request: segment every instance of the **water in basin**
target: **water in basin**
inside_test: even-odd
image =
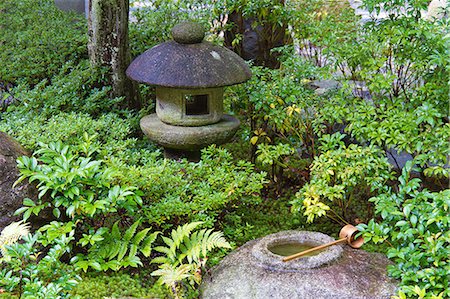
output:
[[[316,247],[315,245],[306,244],[300,243],[288,243],[284,244],[278,244],[268,247],[269,251],[270,251],[275,254],[281,256],[288,256]],[[325,249],[321,249],[323,250],[318,250],[307,254],[302,257],[309,257],[317,255],[322,251]]]

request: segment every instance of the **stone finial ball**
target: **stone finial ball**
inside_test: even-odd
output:
[[[175,41],[182,44],[193,44],[202,42],[205,35],[205,31],[202,25],[198,23],[189,21],[179,23],[172,28],[172,36]]]

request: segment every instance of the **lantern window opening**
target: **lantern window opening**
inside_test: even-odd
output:
[[[206,115],[210,114],[209,95],[207,94],[186,94],[182,97],[184,98],[185,110],[185,114],[188,115],[192,116],[199,115]]]

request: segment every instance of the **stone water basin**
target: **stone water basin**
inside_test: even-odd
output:
[[[329,247],[317,253],[287,262],[282,261],[283,256],[289,255],[298,246],[312,247],[334,241],[334,239],[322,233],[301,231],[284,231],[248,242],[224,258],[221,263],[212,269],[211,274],[204,278],[201,289],[202,299],[264,299],[268,298],[279,299],[323,299],[327,298],[338,299],[387,299],[396,294],[397,286],[396,281],[387,276],[386,268],[391,263],[383,254],[370,253],[360,249],[353,249],[348,246],[337,245]]]

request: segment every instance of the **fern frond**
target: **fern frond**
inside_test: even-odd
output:
[[[127,229],[124,235],[123,240],[128,243],[132,238],[135,235],[136,231],[137,228],[140,223],[140,221],[136,221]]]
[[[30,232],[30,228],[28,223],[24,223],[23,221],[18,221],[20,222],[13,222],[9,225],[5,227],[2,231],[0,235],[0,251],[2,255],[2,256],[6,257],[7,255],[6,248],[5,250],[5,245],[10,245],[16,242],[23,237],[29,234]]]
[[[114,223],[111,230],[111,234],[113,238],[117,240],[121,238],[121,235],[119,227],[118,228],[119,221],[118,221]]]
[[[134,244],[132,244],[131,243],[129,252],[128,257],[132,258],[132,257],[136,256],[136,255],[138,251],[138,246]]]
[[[199,263],[200,259],[207,257],[208,252],[216,248],[231,248],[231,246],[226,240],[223,236],[223,232],[215,232],[211,229],[207,230],[203,229],[192,234],[189,240],[184,243],[185,247],[185,251],[182,253],[187,257],[188,263]]]
[[[120,243],[115,246],[118,246],[120,248],[117,256],[117,260],[120,261],[124,258],[128,249],[128,243],[124,242],[120,242]]]
[[[192,276],[191,272],[193,269],[192,265],[184,264],[177,267],[173,267],[169,265],[164,265],[159,269],[151,273],[152,276],[160,276],[159,283],[163,284],[170,288],[170,287],[179,282],[183,280]]]
[[[151,263],[158,264],[170,264],[173,262],[166,257],[164,256],[158,256],[160,257],[156,257],[151,260]]]
[[[117,246],[117,244],[114,244],[114,246],[110,246],[111,252],[110,250],[108,258],[111,260],[113,259],[118,255],[121,248],[120,246]]]
[[[191,222],[193,223],[189,223],[182,226],[177,227],[177,229],[173,230],[172,231],[172,239],[174,243],[174,248],[179,248],[180,244],[184,241],[185,237],[189,237],[192,231],[198,226],[204,223],[202,222]]]
[[[132,244],[137,246],[138,245],[142,242],[147,235],[150,230],[150,228],[146,228],[137,233],[136,234],[133,238],[132,240]]]
[[[218,248],[226,248],[231,249],[231,246],[226,240],[223,236],[223,232],[213,232],[212,229],[206,232],[203,237],[202,244],[202,257],[206,257],[207,253],[213,249]]]
[[[155,232],[150,235],[151,236],[146,237],[142,243],[140,250],[145,257],[149,257],[151,253],[152,249],[152,245],[153,243],[156,239],[159,233],[160,232]]]
[[[172,256],[172,253],[169,248],[161,246],[158,246],[154,248],[154,250],[162,253],[166,254],[166,255],[168,258]]]

